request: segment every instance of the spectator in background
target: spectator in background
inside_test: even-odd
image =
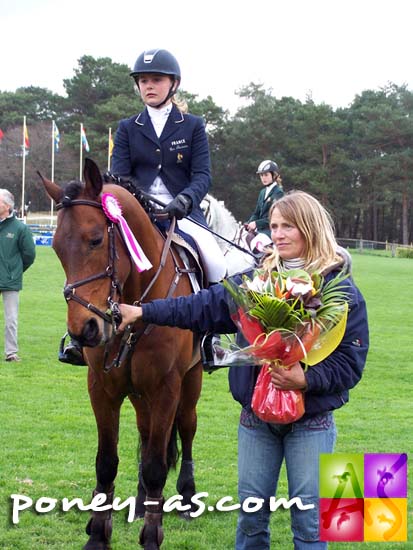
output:
[[[32,234],[28,226],[17,219],[14,213],[14,197],[7,189],[0,189],[0,291],[3,301],[5,324],[5,361],[20,361],[18,354],[18,318],[19,292],[22,288],[23,274],[32,264],[35,258],[35,246]]]

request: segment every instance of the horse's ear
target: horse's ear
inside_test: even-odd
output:
[[[93,160],[86,158],[85,160],[84,169],[83,176],[84,174],[85,188],[86,192],[94,198],[95,198],[101,193],[103,185],[103,180],[99,168]]]
[[[63,190],[55,183],[43,177],[41,173],[38,170],[37,173],[41,179],[46,191],[50,198],[54,200],[57,204],[60,202],[63,195]]]

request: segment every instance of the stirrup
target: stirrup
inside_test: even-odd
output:
[[[62,338],[60,342],[58,356],[58,360],[63,363],[70,364],[78,366],[86,366],[87,364],[85,360],[83,355],[82,348],[73,340],[69,340],[69,342],[65,347],[65,342],[68,335],[67,331]]]
[[[225,358],[227,353],[223,347],[224,342],[228,347],[229,336],[225,334],[216,334],[209,332],[203,336],[201,343],[201,358],[204,371],[210,374],[219,369],[229,367],[230,365],[225,363]]]

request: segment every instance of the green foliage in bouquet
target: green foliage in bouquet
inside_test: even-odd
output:
[[[343,315],[346,299],[345,287],[341,284],[349,275],[341,274],[324,284],[324,277],[318,273],[309,274],[304,270],[298,269],[281,272],[274,271],[269,274],[263,270],[257,270],[252,280],[244,275],[242,285],[236,285],[232,280],[226,280],[224,284],[237,305],[242,307],[245,312],[260,321],[265,331],[269,333],[275,330],[282,330],[288,332],[299,332],[300,327],[308,322],[312,324],[317,323],[322,331],[326,331],[335,325]]]

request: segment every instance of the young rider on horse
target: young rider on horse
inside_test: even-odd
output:
[[[209,149],[204,121],[199,117],[188,113],[185,102],[178,102],[174,97],[181,82],[181,71],[176,58],[165,49],[155,49],[142,52],[137,59],[130,75],[135,80],[135,87],[145,105],[144,111],[129,118],[120,121],[115,137],[112,161],[112,174],[124,178],[131,178],[140,189],[152,195],[159,201],[166,205],[163,211],[178,220],[178,229],[190,235],[196,242],[208,283],[217,283],[226,275],[226,264],[225,259],[213,235],[201,226],[208,226],[199,204],[209,190],[211,182]],[[70,343],[60,354],[58,359],[64,362],[82,364],[75,341]],[[194,219],[198,224],[193,223],[188,216]]]
[[[209,150],[204,121],[199,117],[188,113],[186,104],[173,99],[181,80],[181,72],[177,61],[171,53],[164,49],[144,51],[137,59],[131,75],[135,81],[136,87],[145,105],[145,110],[139,114],[120,121],[116,134],[112,159],[112,173],[121,176],[130,176],[137,180],[138,187],[152,195],[165,204],[164,212],[177,219],[179,229],[192,236],[198,245],[208,282],[218,282],[225,276],[226,270],[225,261],[213,235],[202,227],[191,222],[188,216],[206,227],[205,218],[200,207],[200,203],[208,191],[211,183]]]
[[[260,163],[256,172],[259,176],[264,188],[260,191],[255,209],[245,226],[249,233],[248,241],[251,250],[257,249],[258,252],[262,252],[263,247],[271,243],[271,234],[268,225],[268,216],[270,208],[273,202],[281,198],[284,194],[281,184],[281,178],[278,166],[273,160],[265,160]]]

